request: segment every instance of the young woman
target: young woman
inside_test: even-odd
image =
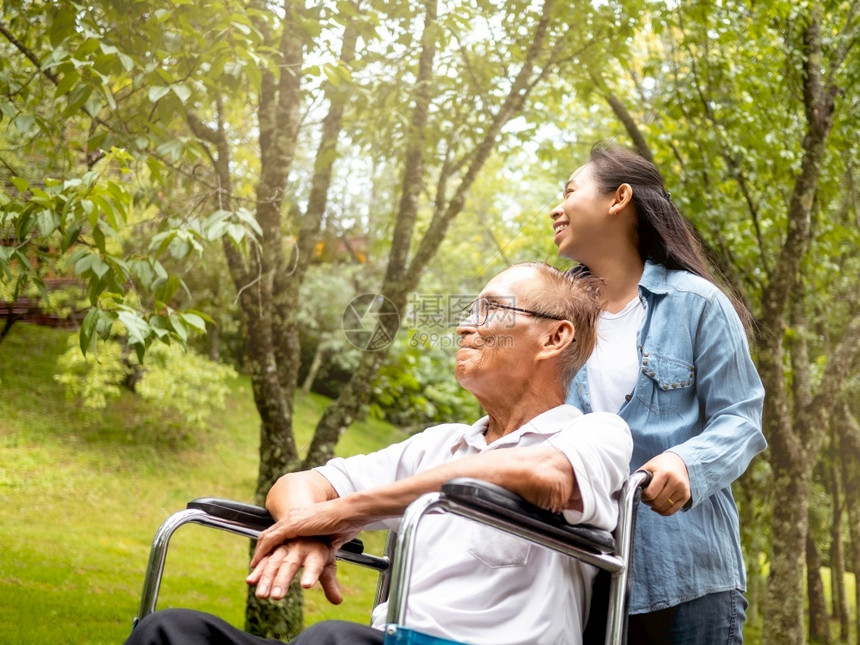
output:
[[[641,643],[741,643],[745,611],[745,571],[739,538],[738,512],[729,486],[767,445],[760,429],[764,391],[751,358],[742,318],[749,314],[717,287],[705,261],[702,247],[666,192],[662,176],[653,164],[626,148],[598,145],[593,148],[588,162],[572,174],[565,187],[563,202],[550,213],[560,255],[578,261],[581,267],[602,279],[604,310],[598,326],[598,345],[585,367],[575,378],[566,400],[584,412],[603,411],[616,412],[629,423],[635,441],[631,469],[645,468],[655,475],[642,497],[653,512],[638,513],[630,605],[629,643]]]

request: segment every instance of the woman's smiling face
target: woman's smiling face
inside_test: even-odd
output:
[[[553,221],[554,241],[558,248],[560,255],[587,264],[587,255],[594,247],[594,243],[605,235],[603,224],[613,202],[613,194],[602,195],[592,174],[590,164],[586,164],[578,169],[571,175],[564,188],[563,201],[549,214]]]

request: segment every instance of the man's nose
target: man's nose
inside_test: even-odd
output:
[[[475,321],[476,317],[474,313],[461,319],[456,328],[456,332],[462,342],[468,334],[476,333],[477,325]]]
[[[563,202],[557,205],[556,207],[551,210],[549,214],[550,218],[554,221],[563,214]]]

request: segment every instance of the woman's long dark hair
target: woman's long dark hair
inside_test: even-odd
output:
[[[621,184],[628,183],[633,189],[632,201],[637,213],[640,257],[645,261],[650,260],[676,270],[686,270],[697,275],[722,288],[733,304],[745,327],[750,328],[752,318],[750,312],[722,280],[718,280],[707,262],[704,247],[690,224],[677,209],[666,190],[663,177],[655,165],[634,151],[621,146],[598,143],[592,147],[589,160],[592,174],[602,194],[614,192]]]

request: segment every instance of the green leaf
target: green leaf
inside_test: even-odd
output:
[[[75,114],[87,101],[92,93],[93,89],[90,85],[78,85],[69,95],[67,108],[63,112],[63,117],[67,118]]]
[[[30,184],[26,179],[19,177],[12,177],[10,180],[11,182],[19,192],[24,193],[28,191]]]
[[[323,66],[323,71],[330,84],[338,88],[341,82],[341,78],[337,71],[337,67],[328,63]]]
[[[170,87],[173,92],[180,100],[183,104],[187,102],[191,95],[191,89],[187,85],[183,84],[175,84]]]
[[[62,76],[57,86],[54,94],[55,100],[71,91],[74,86],[80,79],[80,74],[73,68],[72,68]]]
[[[105,241],[105,237],[103,232],[99,226],[93,227],[92,233],[93,239],[96,246],[102,254],[106,254]]]
[[[163,282],[159,283],[160,286],[156,295],[159,301],[166,303],[170,301],[177,292],[181,286],[181,282],[177,276],[168,276]]]
[[[99,310],[93,307],[86,315],[82,322],[79,336],[80,348],[83,355],[85,355],[92,345],[93,341],[93,337],[99,317]]]
[[[128,333],[130,342],[134,344],[139,344],[145,346],[147,337],[149,333],[149,327],[145,320],[136,313],[128,311],[121,311],[118,315],[118,320],[126,329]]]
[[[184,151],[185,147],[184,143],[178,139],[172,139],[165,142],[158,146],[157,151],[159,155],[167,157],[171,161],[175,162],[179,161]]]
[[[187,327],[180,316],[176,314],[172,314],[168,316],[170,324],[176,334],[183,342],[187,342],[188,335],[188,331]]]
[[[110,270],[110,265],[105,262],[100,256],[96,255],[92,255],[92,260],[90,268],[93,273],[100,279],[104,277],[106,273]]]
[[[170,86],[154,86],[149,89],[148,97],[150,101],[154,103],[161,99],[163,97],[170,92]]]
[[[96,96],[91,96],[85,103],[83,107],[84,111],[90,116],[95,118],[101,110],[103,106],[103,104],[100,98]]]
[[[47,210],[41,210],[36,216],[37,225],[40,230],[41,236],[45,237],[49,235],[59,227],[59,219],[54,212]]]
[[[126,54],[118,51],[117,55],[119,59],[122,66],[126,72],[130,72],[134,67],[134,62],[132,58]]]
[[[206,325],[204,320],[199,316],[193,313],[182,313],[181,316],[182,320],[187,324],[198,331],[204,333],[206,332]]]
[[[35,135],[38,130],[35,119],[30,114],[20,114],[13,120],[13,124],[23,137],[28,137]]]

